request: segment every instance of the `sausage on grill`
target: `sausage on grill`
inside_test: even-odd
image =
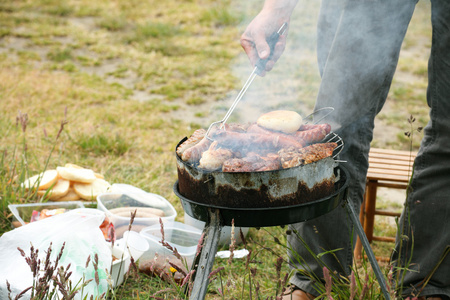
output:
[[[319,124],[315,125],[305,124],[300,127],[299,131],[297,131],[294,135],[298,138],[300,138],[304,140],[307,144],[311,144],[316,143],[321,141],[329,134],[331,130],[331,126],[328,124]]]

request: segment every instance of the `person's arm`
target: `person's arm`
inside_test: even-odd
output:
[[[240,39],[241,45],[249,58],[253,66],[257,63],[258,59],[267,59],[270,55],[270,48],[266,40],[269,37],[281,27],[283,23],[287,22],[289,29],[289,23],[291,14],[297,3],[297,0],[266,0],[261,11],[251,22],[247,27]],[[279,39],[275,46],[273,55],[267,63],[265,70],[270,71],[284,50],[286,41],[287,31],[279,38]],[[265,72],[260,74],[264,76]]]

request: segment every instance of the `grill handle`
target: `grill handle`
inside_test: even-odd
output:
[[[287,22],[285,22],[279,29],[277,32],[272,33],[270,37],[266,40],[270,48],[270,54],[268,58],[264,59],[259,59],[257,63],[256,64],[256,74],[260,75],[265,69],[266,64],[273,56],[274,49],[276,44],[278,41],[280,36],[284,34],[287,28]]]

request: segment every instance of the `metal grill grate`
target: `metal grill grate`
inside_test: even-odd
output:
[[[336,158],[342,151],[344,147],[344,143],[341,137],[335,133],[334,132],[330,132],[323,140],[323,142],[333,142],[337,143],[337,147],[333,150],[333,158],[336,159]]]

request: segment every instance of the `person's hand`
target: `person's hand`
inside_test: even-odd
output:
[[[282,14],[279,9],[270,9],[266,3],[265,7],[252,21],[247,27],[240,39],[241,45],[249,58],[250,61],[254,67],[259,59],[269,59],[265,66],[265,70],[260,71],[259,75],[264,76],[266,71],[270,71],[285,49],[286,42],[286,38],[289,26],[290,15],[292,11],[293,7],[286,6]],[[286,22],[288,27],[280,37],[274,48],[273,53],[271,53],[271,50],[267,40],[273,33],[278,31],[281,26]]]

